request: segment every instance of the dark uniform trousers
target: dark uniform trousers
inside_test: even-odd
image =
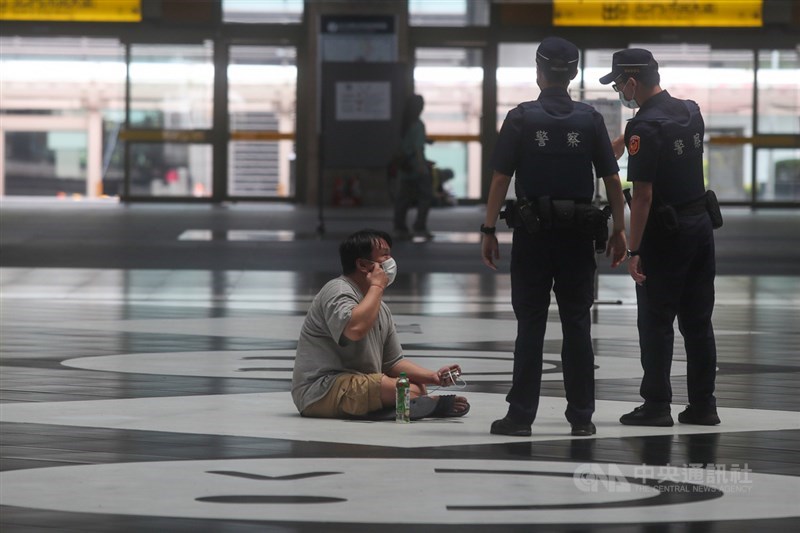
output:
[[[646,403],[655,407],[669,405],[672,400],[670,374],[673,355],[674,335],[673,325],[676,317],[684,342],[688,365],[687,384],[690,405],[700,408],[715,407],[714,389],[716,368],[716,348],[711,318],[714,305],[715,253],[711,222],[706,213],[679,217],[679,229],[676,234],[666,235],[656,227],[648,225],[640,251],[643,271],[647,277],[643,285],[637,285],[638,321],[642,364],[644,371],[640,392]]]
[[[514,354],[513,383],[506,399],[509,404],[508,414],[513,420],[523,423],[532,423],[536,416],[540,395],[543,359],[543,347],[551,290],[555,293],[562,325],[563,341],[561,354],[564,382],[568,404],[565,417],[572,425],[589,422],[594,411],[594,357],[590,333],[591,321],[590,310],[593,303],[594,273],[596,267],[593,243],[573,230],[551,230],[531,234],[522,227],[514,230],[511,259],[512,304],[518,326]]]

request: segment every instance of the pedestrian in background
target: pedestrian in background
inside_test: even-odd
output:
[[[400,164],[398,171],[398,187],[394,215],[394,236],[396,240],[408,240],[415,236],[429,240],[434,237],[427,227],[427,220],[433,197],[433,187],[431,169],[425,156],[426,130],[421,115],[424,108],[424,100],[421,95],[415,94],[406,99],[402,117],[401,126]],[[414,200],[416,202],[417,212],[412,235],[407,224],[407,214]]]

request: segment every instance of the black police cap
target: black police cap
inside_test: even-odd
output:
[[[645,49],[635,48],[630,48],[613,53],[612,61],[612,71],[608,74],[600,78],[600,84],[608,84],[624,74],[628,77],[632,77],[639,79],[658,72],[658,64],[653,57],[651,52]]]
[[[577,72],[579,56],[578,48],[572,43],[562,38],[556,37],[546,37],[540,44],[537,50],[536,57],[537,65],[542,68],[554,73],[572,74]]]

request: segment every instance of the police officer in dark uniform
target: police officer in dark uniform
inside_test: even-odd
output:
[[[609,244],[599,241],[615,267],[625,259],[624,200],[618,175],[618,167],[602,116],[591,106],[571,100],[566,88],[577,73],[579,54],[575,45],[561,38],[547,37],[536,50],[537,83],[541,90],[538,100],[522,103],[509,112],[502,126],[492,160],[494,171],[487,202],[485,222],[481,227],[483,261],[494,270],[500,253],[494,229],[512,177],[516,173],[515,189],[517,200],[513,210],[507,207],[504,217],[515,220],[511,258],[512,304],[518,324],[514,353],[513,382],[506,399],[509,404],[507,415],[492,424],[490,433],[528,437],[538,409],[543,359],[543,344],[552,288],[556,295],[563,331],[562,360],[567,402],[566,417],[575,436],[588,436],[596,432],[592,419],[594,408],[594,357],[590,333],[590,309],[593,304],[596,238],[593,245],[592,231],[600,227]],[[614,221],[612,236],[608,238],[607,216],[590,204],[594,194],[593,168],[604,181]]]
[[[705,194],[703,174],[703,152],[704,122],[698,106],[694,101],[677,99],[661,88],[657,62],[647,49],[627,49],[614,53],[612,60],[612,71],[599,80],[603,84],[611,83],[625,106],[640,109],[627,125],[624,136],[624,144],[628,151],[628,180],[633,183],[628,271],[636,283],[641,360],[644,371],[640,392],[646,403],[619,419],[625,425],[672,426],[670,373],[674,340],[673,325],[676,315],[687,353],[689,406],[678,415],[680,423],[710,425],[719,424],[714,393],[716,362],[716,348],[711,319],[714,302],[715,256],[711,213],[718,215],[718,205],[713,193]]]

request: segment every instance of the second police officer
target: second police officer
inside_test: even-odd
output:
[[[514,174],[517,203],[506,208],[507,223],[514,228],[511,261],[512,306],[517,320],[512,386],[506,398],[509,405],[506,416],[492,423],[490,433],[517,436],[528,436],[537,413],[541,384],[544,338],[552,289],[555,293],[562,325],[563,341],[561,356],[567,401],[566,416],[574,436],[588,436],[596,432],[592,419],[594,408],[594,356],[590,332],[590,310],[594,299],[595,247],[604,248],[608,239],[607,255],[612,255],[612,266],[616,266],[625,259],[624,199],[618,174],[619,170],[602,116],[591,106],[571,100],[566,88],[577,73],[579,53],[575,45],[559,37],[548,37],[541,42],[536,55],[537,84],[541,90],[539,99],[522,103],[509,112],[502,126],[492,159],[493,173],[482,232],[482,257],[485,264],[495,270],[500,251],[494,229]],[[594,193],[594,169],[598,177],[603,178],[613,218],[613,233],[608,237],[607,216],[591,204]]]
[[[634,183],[631,203],[630,244],[628,270],[636,284],[641,361],[644,373],[640,388],[644,404],[621,417],[620,422],[627,425],[672,426],[670,373],[674,340],[673,324],[677,316],[686,351],[689,406],[678,415],[681,423],[708,425],[719,424],[715,396],[716,348],[711,319],[714,302],[715,256],[712,228],[722,224],[716,197],[704,188],[703,161],[704,120],[695,101],[677,99],[661,88],[658,65],[649,50],[632,48],[616,52],[612,59],[612,71],[600,79],[601,84],[611,84],[625,106],[640,109],[626,127],[623,146],[618,147],[619,155],[628,147],[628,180]]]

